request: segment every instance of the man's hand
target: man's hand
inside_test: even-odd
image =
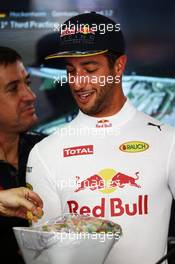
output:
[[[43,203],[39,196],[34,192],[24,187],[18,187],[20,188],[16,188],[5,190],[0,191],[0,214],[5,216],[9,216],[20,217],[26,219],[35,220],[35,222],[37,218],[41,218],[41,217],[43,213],[42,209],[43,207]],[[34,218],[30,217],[33,216]]]

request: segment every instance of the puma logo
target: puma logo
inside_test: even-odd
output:
[[[157,125],[153,123],[149,122],[147,125],[151,126],[155,126],[156,127],[161,131],[161,126],[164,124],[158,125]]]

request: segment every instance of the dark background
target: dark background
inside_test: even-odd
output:
[[[37,44],[42,37],[53,32],[53,27],[49,28],[42,28],[14,29],[14,21],[21,22],[32,21],[43,22],[62,23],[69,17],[75,14],[93,10],[101,12],[105,15],[109,16],[119,23],[120,23],[126,39],[127,45],[128,62],[126,74],[136,73],[140,75],[170,77],[175,77],[175,1],[171,0],[166,0],[142,1],[134,0],[130,1],[126,0],[91,0],[87,1],[77,0],[52,1],[46,0],[20,0],[16,1],[0,0],[0,13],[7,13],[5,18],[0,17],[0,45],[6,45],[16,49],[21,53],[24,58],[24,62],[28,65],[36,65],[43,62],[37,58],[42,57],[42,53],[46,52],[43,47],[38,56]],[[28,12],[34,11],[41,12],[46,12],[46,16],[42,17],[14,17],[9,14],[14,11],[19,12],[23,11]],[[54,48],[50,46],[51,50],[56,49],[56,39],[54,39]],[[43,44],[48,51],[49,46]],[[5,28],[3,22],[8,22]],[[54,15],[57,11],[57,16]]]
[[[58,51],[59,41],[58,33],[54,29],[54,24],[61,24],[70,17],[80,13],[91,11],[95,11],[112,18],[120,24],[126,40],[127,54],[128,60],[124,77],[129,75],[129,78],[123,78],[123,86],[125,93],[139,110],[143,111],[166,123],[175,126],[175,18],[175,0],[149,0],[145,1],[133,0],[90,0],[86,1],[78,0],[50,1],[52,0],[17,0],[19,1],[0,0],[0,45],[4,46],[8,46],[17,50],[22,56],[24,60],[24,64],[29,67],[32,81],[32,87],[37,96],[37,110],[39,118],[39,130],[50,133],[59,125],[63,125],[74,117],[77,112],[75,103],[70,94],[68,84],[62,87],[58,84],[54,84],[53,75],[50,71],[46,76],[41,73],[43,66],[53,70],[55,68],[60,70],[63,66],[58,60],[47,62],[44,59],[45,56]],[[37,74],[33,69],[38,70]]]

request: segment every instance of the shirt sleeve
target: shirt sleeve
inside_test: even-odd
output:
[[[175,199],[175,134],[174,136],[170,150],[168,161],[168,183],[174,199]]]
[[[26,178],[27,186],[37,193],[39,194],[39,195],[43,201],[44,206],[43,208],[44,214],[37,224],[41,224],[45,223],[52,218],[54,218],[60,215],[61,213],[61,204],[57,188],[56,182],[54,176],[51,172],[46,163],[39,153],[37,146],[36,144],[35,146],[30,153],[27,165],[27,169]]]

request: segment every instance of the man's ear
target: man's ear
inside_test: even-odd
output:
[[[121,76],[123,73],[124,72],[127,59],[127,56],[125,55],[121,55],[116,61],[114,65],[114,69],[117,76]]]

